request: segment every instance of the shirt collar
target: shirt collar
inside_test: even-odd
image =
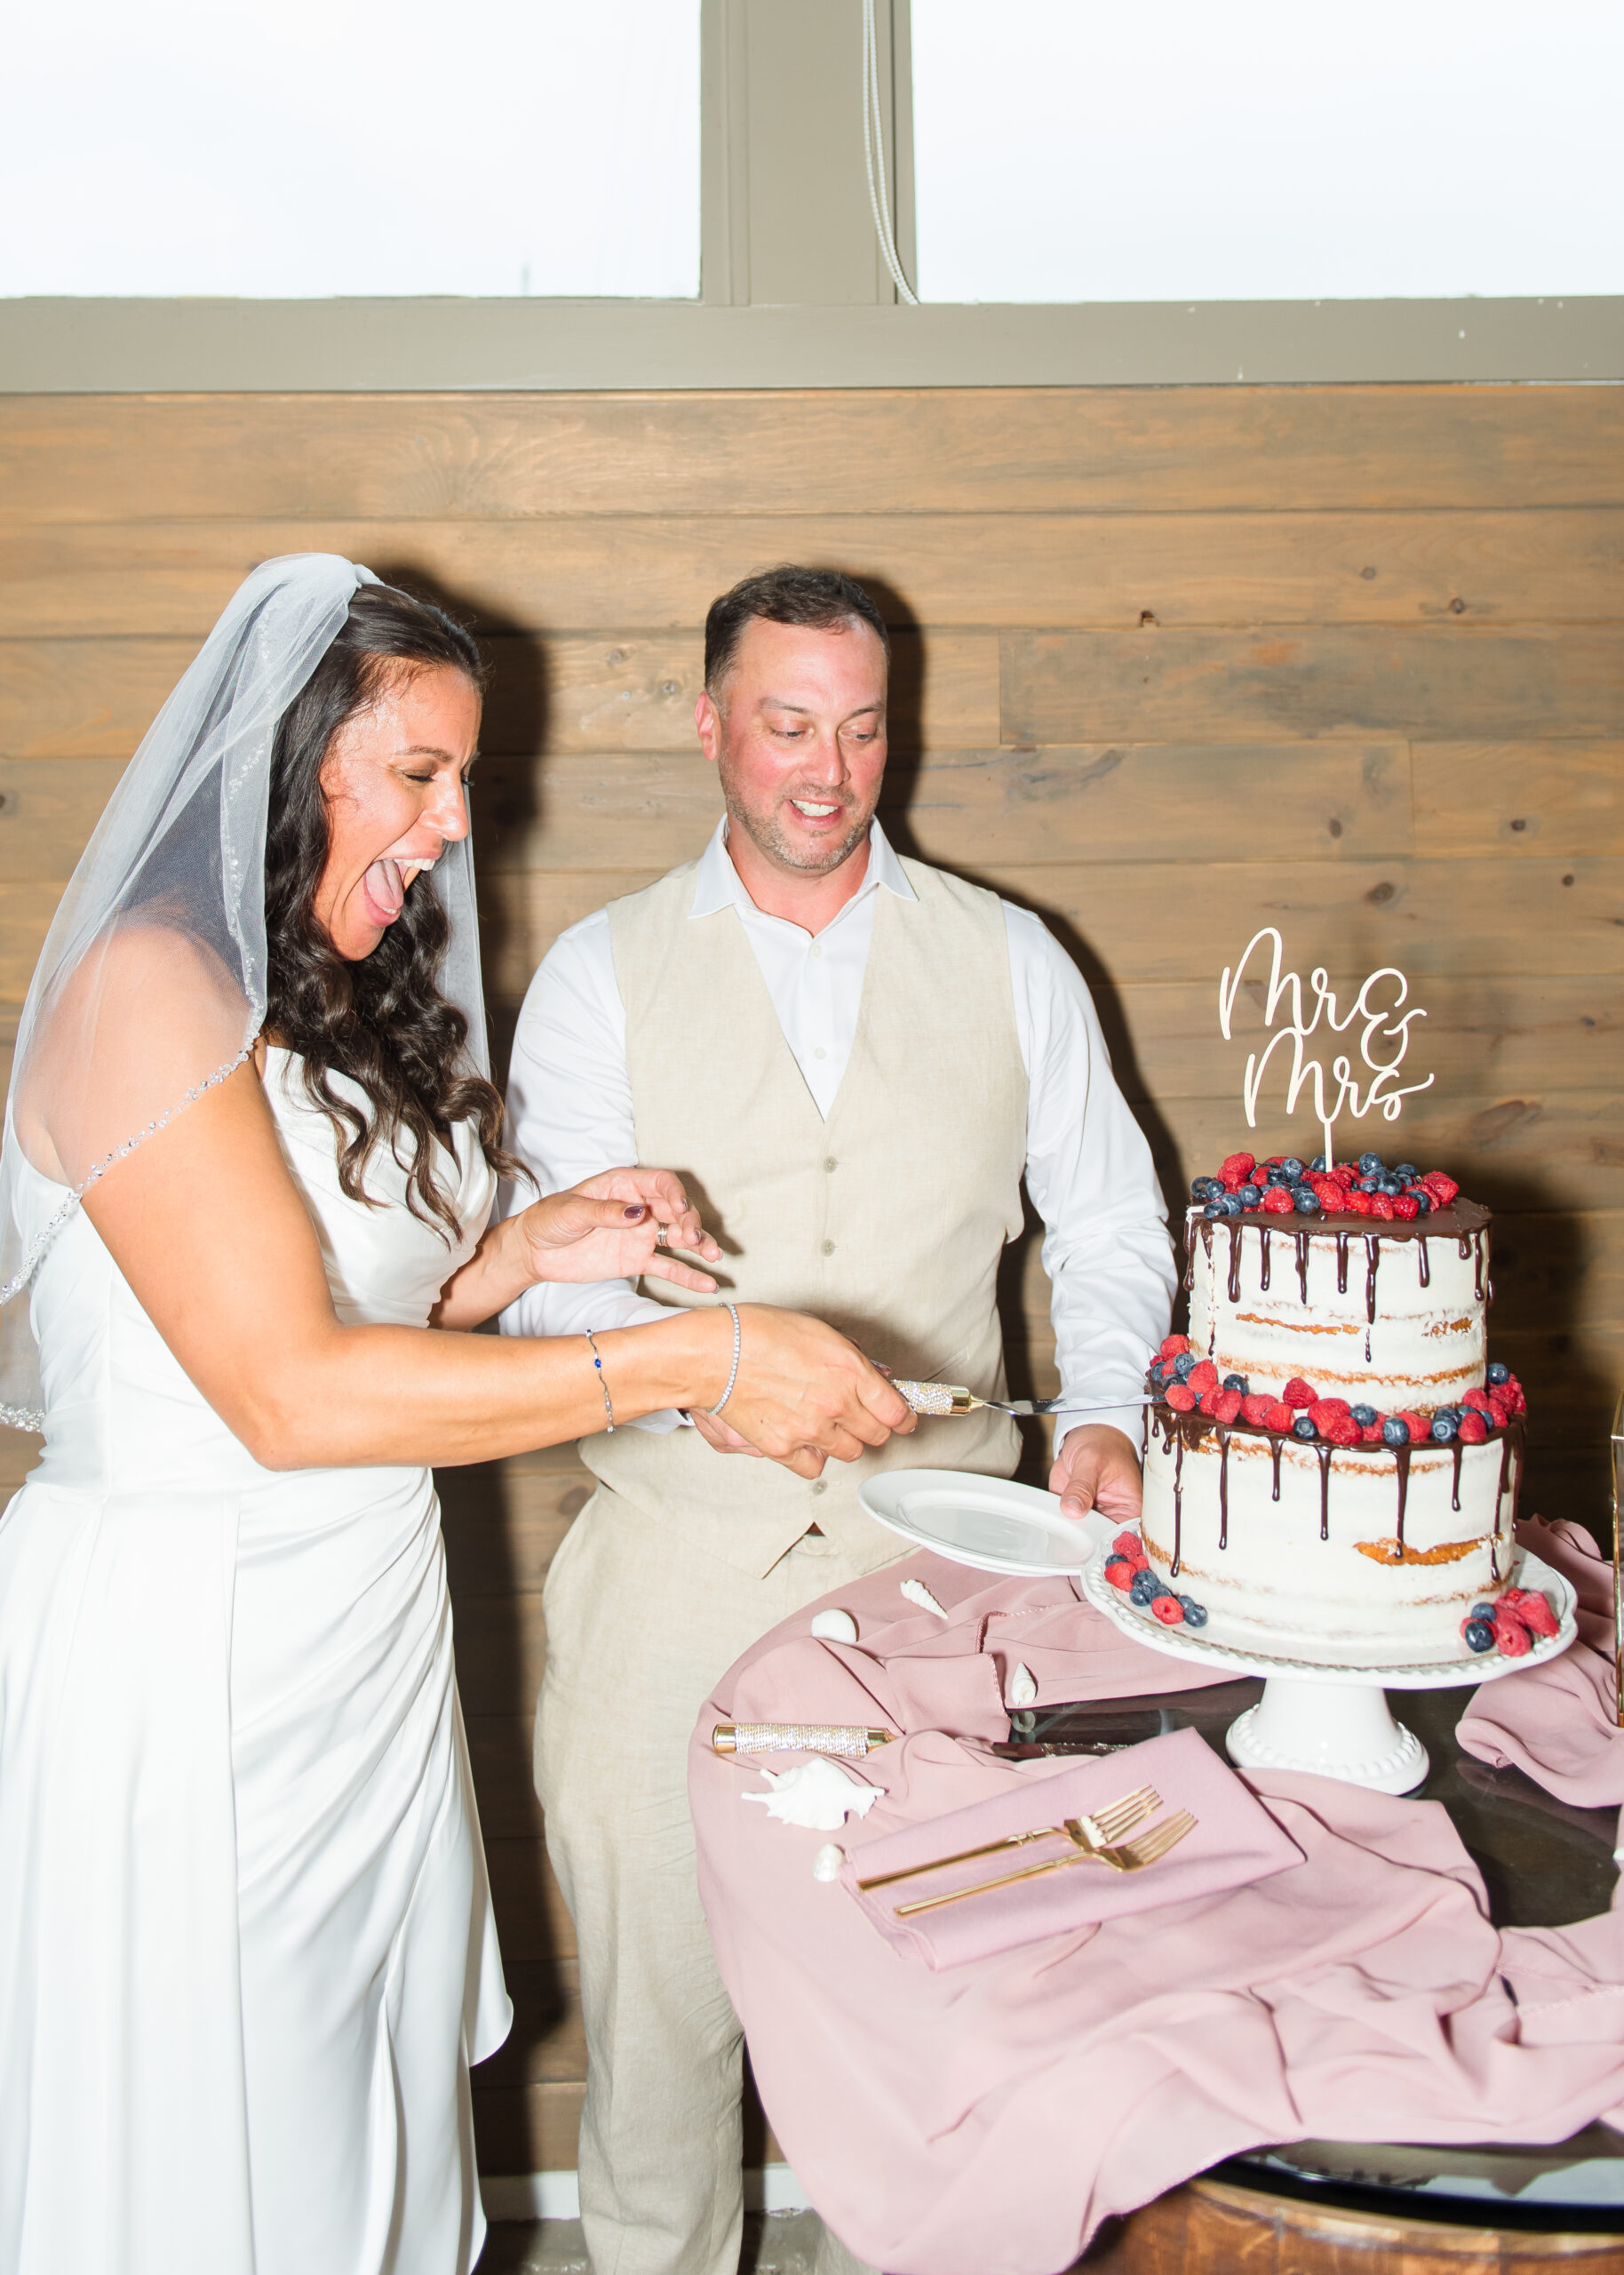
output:
[[[694,895],[689,911],[690,917],[706,916],[731,905],[743,914],[759,914],[726,849],[728,822],[724,816],[696,866]],[[881,885],[904,901],[918,898],[899,859],[875,818],[870,824],[868,867],[854,903]]]

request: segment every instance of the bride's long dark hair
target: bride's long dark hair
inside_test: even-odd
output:
[[[320,769],[336,733],[372,703],[394,674],[431,667],[455,668],[482,691],[488,674],[470,633],[438,607],[390,586],[369,585],[355,592],[343,627],[280,723],[272,756],[265,880],[268,962],[266,1029],[279,1043],[301,1056],[306,1093],[331,1121],[340,1146],[338,1179],[346,1195],[366,1201],[365,1169],[377,1145],[386,1141],[408,1178],[408,1206],[453,1236],[458,1229],[453,1203],[434,1179],[433,1139],[450,1144],[454,1125],[473,1118],[487,1160],[500,1176],[523,1176],[520,1164],[499,1145],[504,1110],[498,1090],[462,1062],[468,1022],[439,992],[439,976],[450,924],[426,874],[413,882],[398,916],[370,955],[355,962],[340,956],[313,909],[331,841]],[[349,1077],[370,1103],[370,1115],[332,1086],[334,1074]]]

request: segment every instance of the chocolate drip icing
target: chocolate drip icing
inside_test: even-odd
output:
[[[1246,1224],[1255,1225],[1260,1239],[1260,1289],[1266,1293],[1270,1288],[1273,1236],[1289,1233],[1294,1240],[1300,1297],[1307,1304],[1309,1264],[1314,1235],[1330,1233],[1336,1244],[1338,1293],[1346,1293],[1349,1242],[1356,1231],[1365,1240],[1367,1260],[1366,1313],[1369,1324],[1376,1320],[1376,1284],[1381,1242],[1414,1242],[1419,1285],[1429,1288],[1431,1282],[1429,1241],[1455,1237],[1461,1259],[1474,1258],[1474,1289],[1477,1300],[1493,1300],[1493,1288],[1489,1274],[1491,1233],[1488,1213],[1475,1202],[1459,1200],[1421,1218],[1379,1220],[1379,1227],[1345,1214],[1305,1220],[1294,1214],[1262,1222],[1255,1215],[1243,1219],[1210,1219],[1192,1207],[1186,1218],[1184,1289],[1193,1293],[1198,1233],[1208,1266],[1213,1264],[1214,1222],[1227,1223],[1230,1241],[1228,1286],[1229,1301],[1240,1300],[1239,1259]]]
[[[1514,1539],[1517,1511],[1524,1465],[1524,1427],[1523,1418],[1519,1417],[1510,1425],[1509,1433],[1514,1443],[1511,1525],[1508,1537]]]
[[[1185,1234],[1186,1263],[1183,1283],[1186,1292],[1193,1291],[1197,1234],[1198,1229],[1204,1233],[1207,1250],[1210,1254],[1210,1230],[1203,1220],[1193,1218],[1187,1220]]]
[[[1209,1430],[1216,1433],[1219,1453],[1220,1550],[1227,1550],[1229,1514],[1229,1457],[1233,1429],[1197,1410],[1181,1414],[1160,1404],[1150,1410],[1150,1431],[1174,1456],[1174,1541],[1170,1571],[1176,1578],[1182,1568],[1182,1469],[1185,1454],[1198,1450]],[[1495,1585],[1501,1585],[1511,1569],[1509,1555],[1501,1559],[1501,1541],[1512,1545],[1524,1466],[1524,1424],[1518,1418],[1511,1422],[1503,1433],[1496,1505],[1496,1529],[1492,1537],[1492,1567]],[[1392,1454],[1397,1479],[1396,1538],[1401,1553],[1405,1546],[1408,1489],[1414,1447],[1372,1449],[1378,1455]],[[1254,1425],[1235,1425],[1243,1436],[1259,1438],[1269,1444],[1272,1467],[1271,1500],[1278,1504],[1281,1497],[1281,1459],[1287,1441],[1279,1434]],[[1320,1539],[1329,1538],[1329,1489],[1334,1448],[1315,1442],[1320,1478]],[[1463,1449],[1458,1440],[1451,1447],[1453,1469],[1451,1507],[1460,1513]],[[1506,1527],[1500,1527],[1499,1512],[1511,1486],[1511,1508]]]
[[[1496,1585],[1510,1576],[1510,1553],[1515,1542],[1515,1531],[1524,1465],[1524,1425],[1520,1417],[1509,1424],[1503,1441],[1492,1549],[1492,1572]],[[1503,1536],[1508,1550],[1503,1575],[1501,1569],[1501,1509],[1509,1479],[1512,1488],[1511,1509]]]

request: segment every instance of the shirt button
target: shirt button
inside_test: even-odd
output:
[[[826,1481],[821,1478],[811,1481],[810,1489],[813,1494],[821,1495],[826,1489]]]
[[[823,1166],[825,1173],[832,1173],[838,1169],[838,1161],[833,1157],[829,1157],[824,1160]]]
[[[821,944],[814,942],[810,950],[810,954],[813,958],[821,958],[822,952]]]
[[[822,1252],[825,1257],[833,1255],[836,1245],[832,1240],[825,1239],[822,1244]]]
[[[814,1054],[815,1058],[821,1061],[826,1058],[827,1053],[825,1049],[820,1046],[816,1048]]]

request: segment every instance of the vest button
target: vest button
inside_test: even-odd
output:
[[[835,1253],[836,1245],[832,1241],[825,1239],[822,1243],[822,1253],[826,1257],[831,1256]]]
[[[823,1166],[825,1173],[833,1173],[839,1166],[836,1157],[827,1157],[824,1161]]]

